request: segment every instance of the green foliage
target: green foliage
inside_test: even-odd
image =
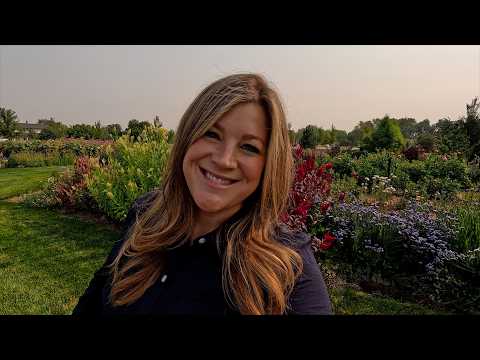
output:
[[[349,152],[345,152],[335,157],[331,160],[333,166],[335,177],[338,178],[351,177],[354,170],[354,160]]]
[[[147,128],[151,126],[150,122],[144,121],[141,122],[135,119],[133,119],[128,122],[128,125],[126,131],[129,135],[133,137],[133,141],[137,141],[141,133]]]
[[[382,149],[398,150],[405,145],[405,139],[402,133],[398,124],[392,119],[386,116],[379,121],[374,130],[372,134],[368,139],[366,143],[366,148],[370,151],[374,151]]]
[[[142,194],[160,186],[167,163],[169,154],[169,146],[167,142],[167,131],[163,128],[147,127],[135,141],[133,136],[123,135],[107,153],[103,166],[93,171],[87,182],[88,190],[97,203],[100,209],[111,218],[121,222],[125,217],[129,208],[135,199]]]
[[[66,141],[70,139],[58,139],[54,140],[23,140],[7,141],[0,144],[0,153],[3,153],[3,157],[9,157],[12,153],[27,152],[34,152],[46,154],[51,153],[59,153],[62,155],[68,153],[77,156],[87,155],[94,157],[98,155],[102,147],[109,143],[108,141],[92,140],[89,141],[79,140]]]
[[[38,137],[41,140],[58,139],[66,136],[68,128],[68,126],[63,124],[60,122],[56,122],[52,120],[45,129],[42,129]]]
[[[7,167],[30,167],[53,166],[65,166],[74,164],[75,158],[72,154],[64,153],[53,152],[45,153],[40,153],[29,151],[20,152],[11,154],[9,158],[8,157]]]
[[[420,145],[425,151],[430,152],[434,149],[435,141],[435,140],[434,136],[430,133],[423,133],[419,135],[418,136],[416,140],[416,144]]]
[[[315,127],[311,125],[308,125],[304,130],[302,134],[302,136],[299,143],[304,149],[313,148],[318,144],[317,135],[317,131]]]
[[[173,144],[175,139],[175,134],[174,130],[170,129],[169,131],[168,129],[167,137],[167,141],[169,144]]]
[[[452,121],[448,119],[440,119],[433,127],[433,132],[435,137],[436,147],[443,154],[456,152],[460,154],[465,154],[469,146],[469,141],[465,126],[463,119],[459,119],[458,121]]]
[[[367,122],[360,121],[350,133],[348,133],[349,142],[353,145],[355,146],[359,146],[363,144],[366,138],[369,138],[374,128],[372,121],[365,121]]]
[[[388,167],[389,159],[393,159],[393,154],[392,154],[385,150],[383,150],[376,153],[370,153],[366,155],[360,157],[354,161],[354,169],[358,174],[359,176],[364,177],[373,178],[374,175],[383,176],[388,176]],[[394,160],[391,161],[394,162]]]
[[[87,287],[92,275],[103,263],[114,242],[121,234],[110,226],[65,215],[53,210],[29,208],[21,204],[14,204],[3,201],[0,204],[0,256],[1,260],[0,275],[0,314],[10,314],[25,315],[70,314]]]
[[[16,112],[10,109],[0,108],[0,137],[3,136],[7,138],[13,138],[15,135],[15,131],[19,129],[18,125]]]
[[[456,214],[458,218],[459,222],[458,232],[454,242],[452,244],[455,250],[462,253],[470,250],[472,251],[480,248],[480,210],[479,203],[468,203],[465,205],[461,206],[456,209]]]

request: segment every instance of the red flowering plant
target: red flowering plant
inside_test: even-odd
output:
[[[90,209],[94,208],[94,202],[88,194],[86,186],[86,179],[89,175],[94,167],[98,165],[95,159],[85,156],[77,157],[74,167],[73,172],[67,170],[56,183],[54,188],[54,192],[57,202],[63,207],[68,210],[81,209]]]
[[[287,227],[293,231],[303,231],[313,236],[312,244],[314,251],[327,250],[332,247],[335,239],[333,235],[329,232],[329,218],[328,213],[333,203],[329,198],[333,176],[333,167],[331,163],[327,163],[320,166],[317,165],[313,156],[305,156],[303,149],[300,145],[296,145],[293,150],[295,165],[295,170],[294,181],[289,193],[289,204],[286,213],[282,214],[281,220]]]

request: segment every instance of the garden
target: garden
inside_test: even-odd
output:
[[[312,157],[298,144],[291,149],[295,160],[295,179],[289,195],[289,207],[280,220],[290,228],[306,232],[312,236],[314,251],[325,278],[336,314],[447,314],[480,312],[480,158],[468,161],[459,154],[421,153],[414,149],[403,151],[384,150],[368,152],[335,151]],[[96,270],[101,266],[114,241],[118,239],[127,211],[138,196],[160,186],[170,152],[167,129],[152,126],[145,128],[137,138],[126,134],[113,141],[71,141],[64,139],[51,140],[11,141],[0,144],[0,194],[0,263],[2,304],[0,310],[2,314],[69,314]]]

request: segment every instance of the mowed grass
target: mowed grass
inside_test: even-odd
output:
[[[95,272],[103,263],[114,242],[119,239],[119,233],[106,226],[87,222],[48,210],[27,208],[22,205],[0,201],[0,314],[70,314]]]
[[[334,313],[338,315],[432,315],[441,314],[445,315],[446,313],[441,311],[435,310],[416,304],[402,302],[389,298],[370,294],[349,288],[330,290],[330,297]]]
[[[46,180],[51,176],[56,173],[65,171],[68,167],[62,166],[51,166],[47,167],[25,168],[0,168],[0,199],[5,199],[11,197],[17,196],[37,190],[41,189]]]

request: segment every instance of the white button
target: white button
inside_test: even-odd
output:
[[[204,244],[206,241],[206,239],[204,238],[202,238],[198,240],[199,244]]]
[[[165,275],[163,275],[162,279],[161,277],[161,282],[164,283],[166,281],[167,277],[166,273]]]

